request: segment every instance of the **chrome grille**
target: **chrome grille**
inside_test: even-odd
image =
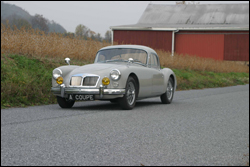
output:
[[[82,78],[83,77],[76,76],[75,78],[74,75],[71,79],[71,86],[81,86]]]
[[[85,77],[83,81],[83,85],[81,86],[95,86],[97,81],[99,77],[95,76],[88,76],[86,77]]]

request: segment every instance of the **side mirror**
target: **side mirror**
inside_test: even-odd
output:
[[[133,58],[129,58],[128,61],[128,65],[127,63],[128,66],[132,63],[134,62]]]
[[[65,62],[69,65],[70,65],[70,58],[65,58]]]
[[[128,61],[130,63],[134,62],[133,58],[129,58]]]

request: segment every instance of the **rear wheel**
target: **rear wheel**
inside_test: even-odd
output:
[[[167,85],[167,89],[165,93],[161,95],[161,100],[163,104],[170,104],[172,101],[174,93],[174,83],[172,78],[170,77]]]
[[[126,87],[126,91],[124,96],[118,100],[119,103],[122,108],[126,110],[130,110],[134,108],[136,101],[138,93],[138,87],[136,83],[136,82],[133,77],[129,77],[127,81]]]
[[[58,103],[61,108],[70,108],[74,105],[75,101],[71,100],[66,100],[66,98],[64,98],[57,96],[57,101]]]

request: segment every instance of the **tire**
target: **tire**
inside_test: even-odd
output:
[[[123,110],[129,110],[133,109],[136,103],[136,101],[138,94],[138,86],[136,82],[133,77],[129,77],[127,81],[125,94],[122,98],[121,97],[118,101]]]
[[[69,100],[67,100],[64,98],[57,96],[57,101],[60,107],[63,108],[70,108],[74,105],[75,101],[71,100],[73,101]]]
[[[167,89],[165,93],[161,95],[161,100],[163,104],[170,104],[172,101],[174,94],[174,83],[172,78],[170,77],[167,85]]]

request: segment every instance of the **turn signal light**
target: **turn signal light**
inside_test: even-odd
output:
[[[102,84],[105,85],[109,85],[110,83],[110,79],[106,77],[105,76],[102,80]]]
[[[63,78],[62,77],[58,77],[56,80],[56,81],[60,86],[63,82]]]

